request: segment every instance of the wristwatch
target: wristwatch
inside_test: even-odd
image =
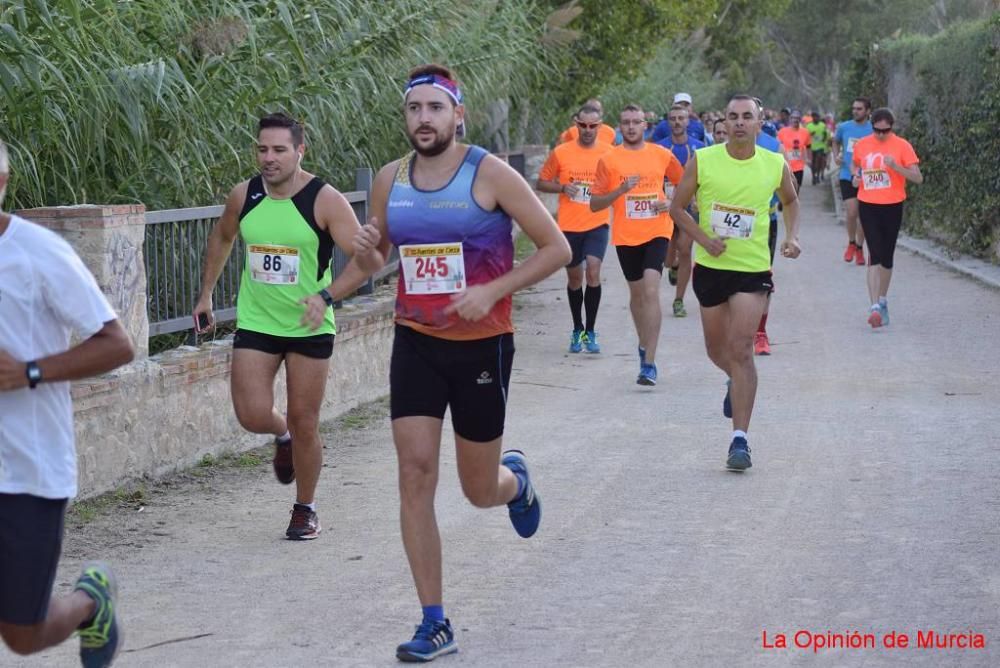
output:
[[[328,291],[324,288],[319,291],[318,293],[327,305],[329,307],[333,307],[335,301]]]
[[[29,389],[34,389],[42,379],[42,373],[36,361],[29,361],[26,365],[26,374],[29,384]]]

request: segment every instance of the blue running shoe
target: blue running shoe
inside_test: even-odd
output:
[[[584,330],[573,330],[569,347],[569,353],[579,353],[583,350],[584,334]]]
[[[587,353],[596,354],[600,353],[601,349],[596,332],[592,330],[585,331],[584,345]]]
[[[122,637],[119,627],[115,607],[115,600],[117,593],[117,583],[109,566],[99,562],[91,562],[84,565],[83,570],[76,583],[74,590],[82,590],[95,601],[95,615],[77,630],[80,640],[80,658],[84,668],[103,668],[111,665],[119,651]]]
[[[648,386],[655,386],[657,381],[657,368],[655,364],[642,364],[641,366],[639,375],[637,379],[637,384]]]
[[[735,437],[732,442],[729,449],[726,465],[729,470],[742,471],[752,466],[749,448],[746,439],[739,437]]]
[[[458,651],[450,621],[446,620],[424,620],[417,628],[412,640],[398,646],[396,652],[397,659],[406,662],[428,662],[442,655],[453,653]]]
[[[728,418],[732,418],[732,410],[730,392],[731,380],[727,379],[727,391],[723,403],[723,413],[724,417]]]
[[[521,495],[508,503],[509,517],[517,533],[524,538],[529,538],[536,532],[540,522],[541,514],[540,500],[535,491],[531,482],[524,454],[518,450],[509,450],[504,453],[500,463],[516,474],[520,474],[519,478],[523,478],[524,485]]]
[[[882,326],[886,326],[889,325],[889,314],[888,309],[887,302],[883,301],[879,301],[879,309],[881,314]]]

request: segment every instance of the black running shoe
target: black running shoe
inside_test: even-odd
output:
[[[320,524],[316,513],[307,506],[295,503],[291,512],[291,519],[288,527],[286,531],[286,537],[290,540],[311,540],[319,537],[321,530]]]

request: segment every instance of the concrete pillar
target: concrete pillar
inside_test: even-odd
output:
[[[20,216],[55,231],[68,241],[95,277],[99,286],[107,297],[133,342],[138,360],[148,355],[147,281],[144,262],[145,212],[144,204],[130,205],[85,205],[37,208],[15,212]]]

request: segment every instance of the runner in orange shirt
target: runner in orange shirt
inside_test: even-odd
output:
[[[796,110],[791,112],[789,126],[782,128],[778,131],[777,138],[785,148],[785,153],[798,188],[801,188],[806,161],[811,160],[809,149],[811,141],[811,135],[802,125],[802,113]]]
[[[890,109],[881,108],[874,111],[871,118],[873,134],[858,140],[854,146],[852,158],[854,169],[853,185],[858,188],[859,215],[869,253],[867,284],[871,303],[868,322],[874,329],[889,324],[887,294],[892,274],[894,252],[902,221],[903,203],[906,198],[906,180],[919,184],[923,182],[918,158],[910,143],[893,133],[894,116]]]
[[[615,129],[609,125],[601,123],[597,135],[597,141],[610,146],[615,142]],[[574,142],[579,137],[579,131],[576,122],[577,118],[574,115],[574,125],[569,128],[562,133],[559,138],[559,144]],[[595,98],[590,98],[584,104],[584,106],[589,106],[597,109],[599,114],[603,117],[603,107],[601,102]]]
[[[624,143],[613,148],[599,160],[590,203],[591,210],[597,212],[613,206],[612,239],[630,291],[630,308],[639,339],[640,371],[637,384],[655,386],[657,379],[655,356],[662,318],[659,293],[662,270],[674,224],[667,212],[670,206],[664,191],[664,181],[668,180],[676,186],[683,175],[683,168],[671,151],[660,146],[646,143],[643,137],[646,126],[643,110],[638,105],[627,105],[621,112],[619,125]]]
[[[610,150],[610,145],[597,142],[598,131],[602,124],[601,111],[596,107],[585,105],[575,114],[578,139],[559,145],[549,154],[536,183],[536,189],[542,192],[559,193],[558,223],[572,250],[572,259],[566,267],[568,283],[567,295],[573,321],[569,352],[578,353],[585,348],[588,353],[600,353],[600,347],[595,329],[602,288],[600,273],[609,238],[609,211],[592,212],[590,208],[591,188],[595,182],[598,160]],[[582,310],[586,307],[586,324],[584,324]],[[584,278],[587,286],[585,294],[583,287]]]

